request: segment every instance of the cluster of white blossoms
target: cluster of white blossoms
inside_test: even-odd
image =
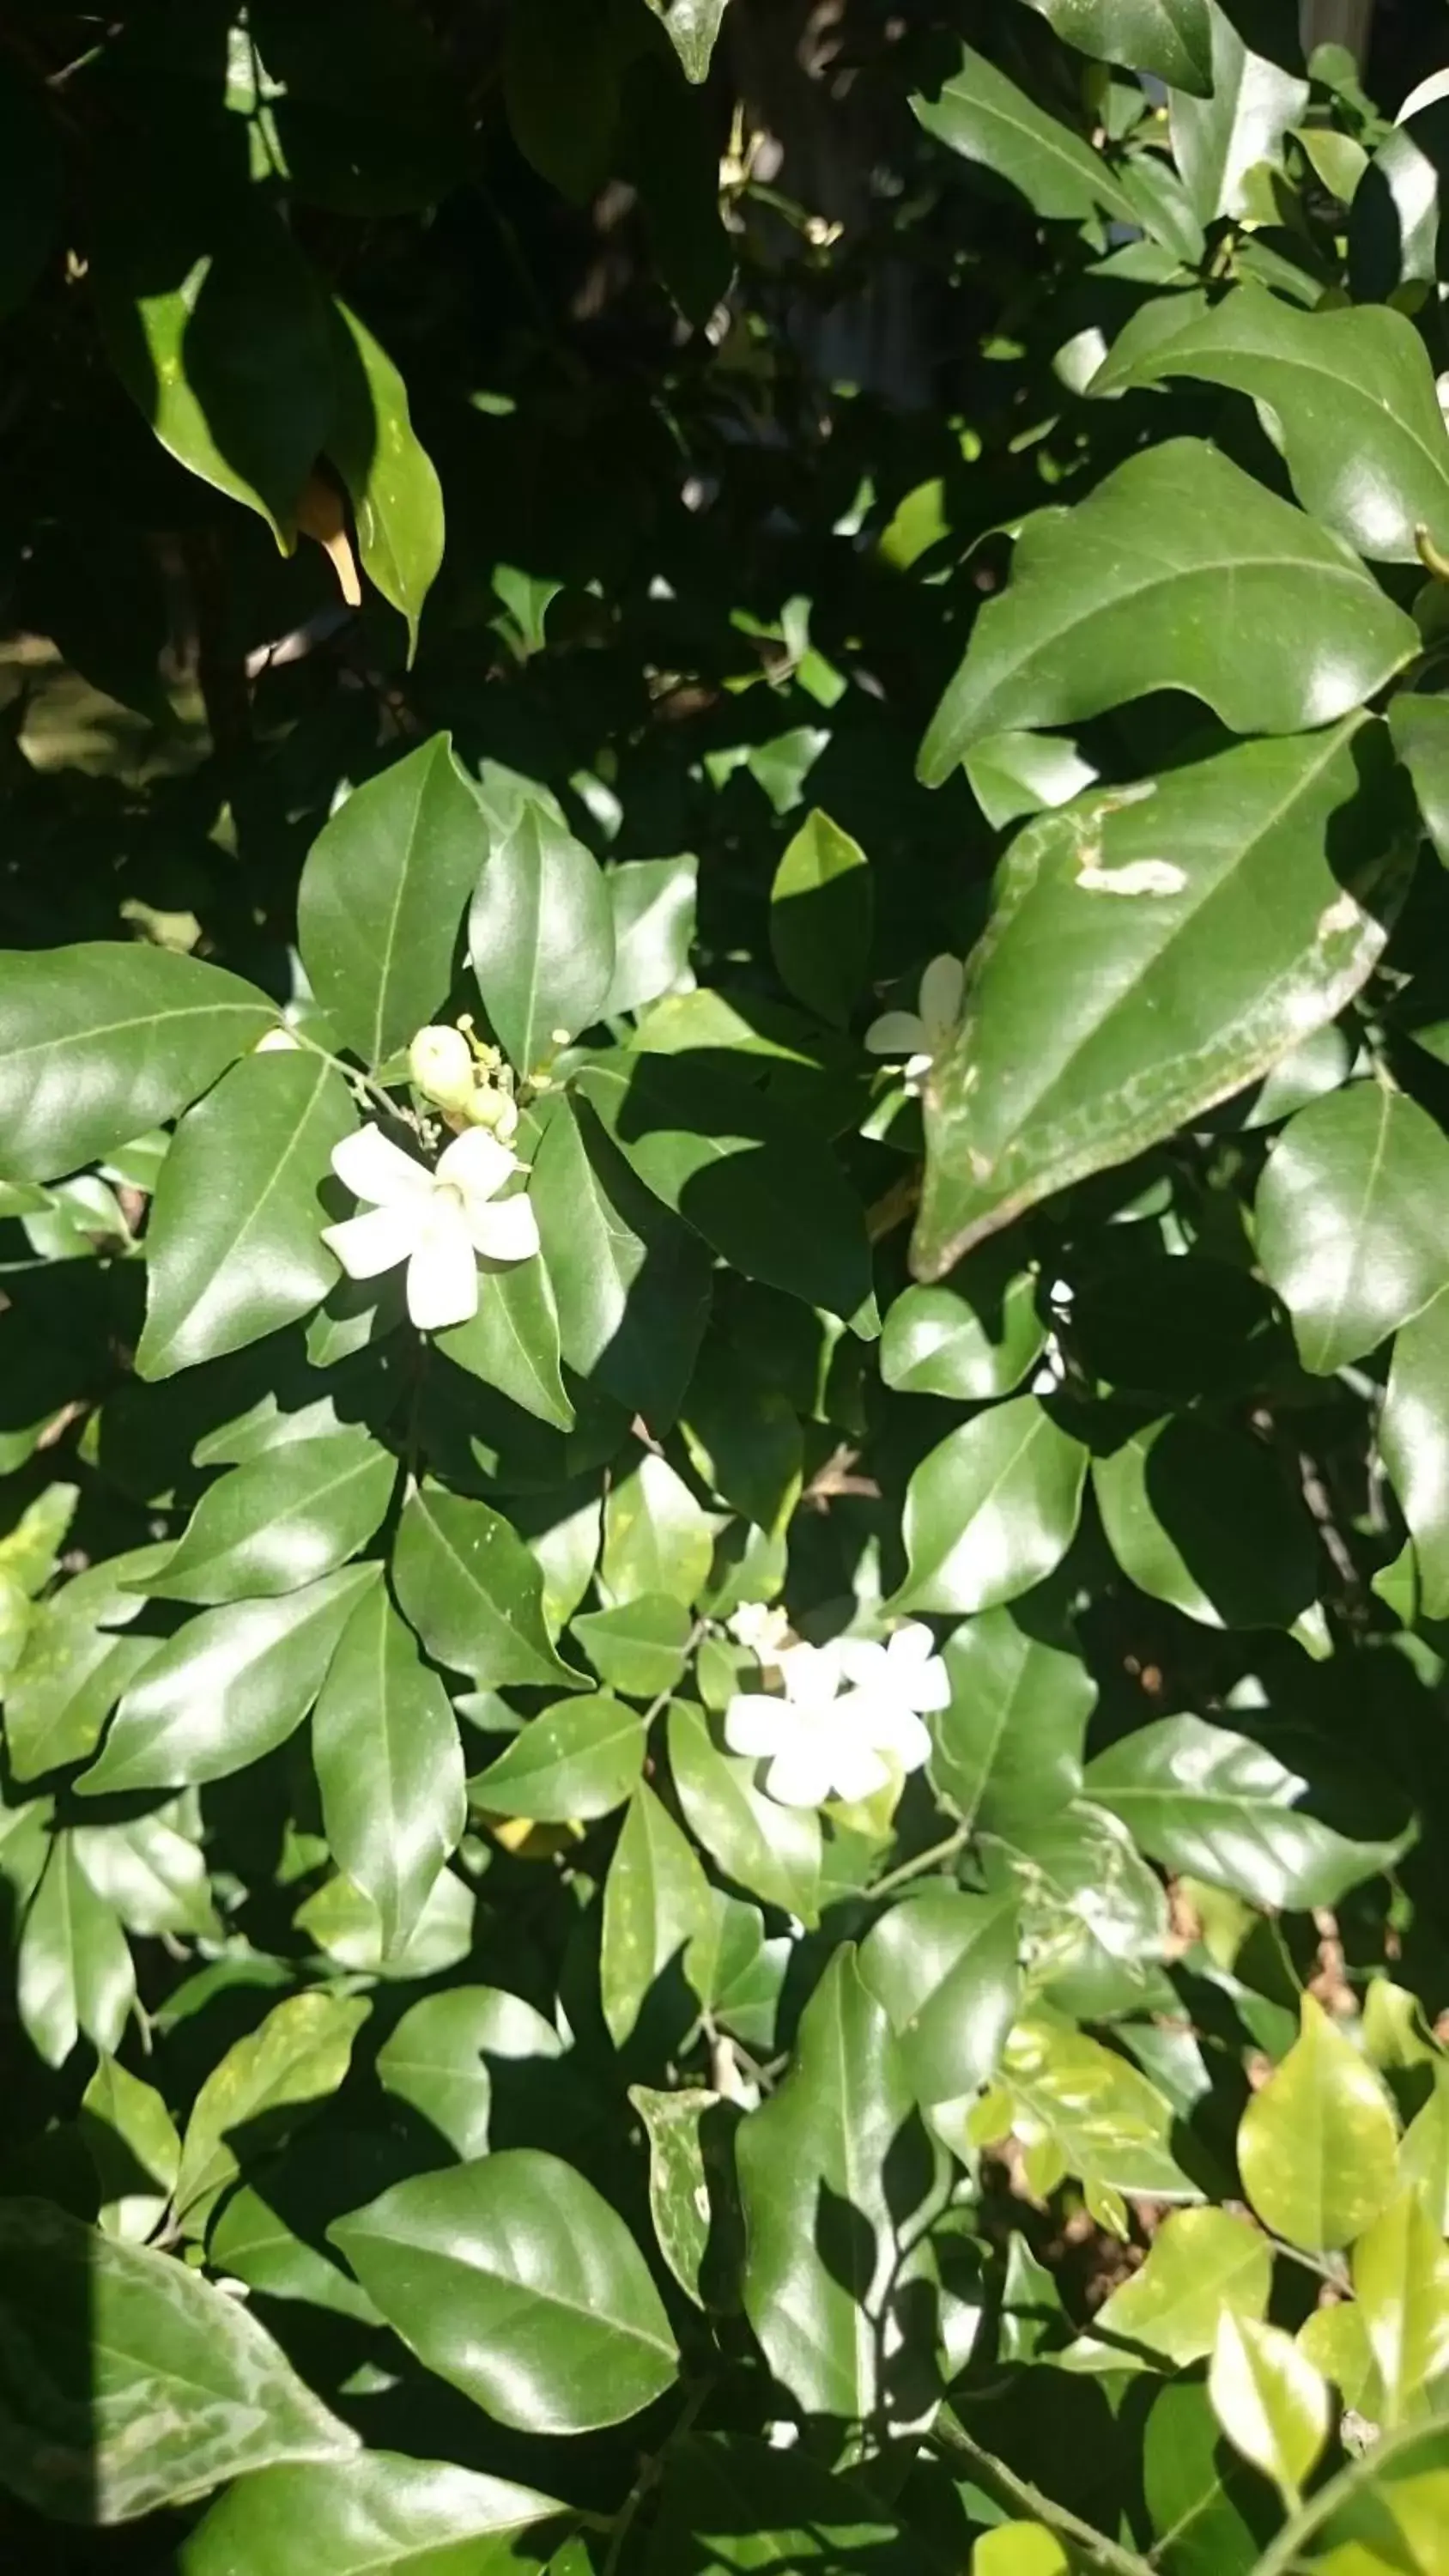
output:
[[[919,1622],[904,1623],[885,1644],[845,1637],[821,1646],[781,1643],[782,1614],[748,1603],[728,1625],[779,1678],[781,1690],[737,1693],[728,1704],[724,1727],[726,1744],[736,1753],[767,1763],[763,1787],[778,1804],[816,1808],[832,1798],[849,1803],[869,1798],[889,1784],[894,1771],[911,1772],[927,1760],[932,1742],[923,1718],[949,1704],[950,1681],[929,1629]]]
[[[953,1037],[961,1017],[965,991],[965,967],[959,958],[941,954],[930,961],[921,978],[917,1011],[891,1010],[878,1017],[867,1029],[864,1042],[869,1051],[884,1056],[905,1056],[904,1077],[908,1090],[917,1090]]]

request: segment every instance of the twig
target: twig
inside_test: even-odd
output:
[[[1020,2518],[1035,2520],[1056,2534],[1096,2576],[1155,2576],[1149,2560],[1119,2545],[1012,2470],[1007,2463],[973,2439],[949,2408],[942,2408],[928,2439],[932,2446],[968,2463],[981,2489]]]
[[[937,1864],[954,1858],[965,1846],[969,1838],[968,1828],[963,1825],[943,1840],[899,1865],[865,1892],[871,1898],[876,1898],[910,1882]]]

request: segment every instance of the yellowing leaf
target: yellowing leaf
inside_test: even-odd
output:
[[[1323,2448],[1330,2424],[1331,2400],[1328,2385],[1298,2344],[1280,2329],[1223,2311],[1220,2320],[1207,2383],[1213,2408],[1230,2442],[1256,2467],[1273,2480],[1292,2509]]]
[[[1382,2212],[1394,2189],[1397,2122],[1377,2075],[1311,1996],[1303,1996],[1301,2036],[1245,2112],[1238,2133],[1238,2158],[1245,2188],[1256,2213],[1273,2232],[1308,2250],[1321,2251],[1347,2246]]]

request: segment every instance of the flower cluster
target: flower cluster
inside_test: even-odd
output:
[[[725,1716],[725,1741],[734,1752],[767,1763],[765,1791],[782,1805],[816,1808],[832,1798],[854,1803],[887,1787],[894,1773],[918,1769],[928,1758],[932,1740],[922,1719],[950,1702],[949,1678],[928,1627],[911,1621],[897,1629],[886,1644],[846,1638],[822,1646],[768,1643],[761,1659],[780,1676],[782,1692],[743,1692],[732,1697]],[[748,1620],[760,1632],[754,1604],[733,1624]]]
[[[369,1279],[406,1262],[408,1313],[419,1329],[438,1331],[470,1320],[478,1309],[478,1260],[503,1267],[536,1256],[540,1242],[534,1211],[525,1193],[499,1197],[506,1183],[525,1166],[497,1137],[476,1126],[453,1138],[431,1169],[388,1140],[377,1126],[367,1126],[344,1138],[332,1152],[332,1169],[365,1205],[367,1211],[323,1230],[323,1238],[351,1279]]]

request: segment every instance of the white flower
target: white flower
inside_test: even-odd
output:
[[[436,1331],[472,1319],[478,1304],[478,1256],[494,1264],[513,1264],[537,1255],[539,1239],[535,1215],[526,1194],[499,1200],[496,1193],[522,1165],[506,1146],[481,1129],[471,1129],[449,1143],[432,1171],[388,1140],[376,1126],[368,1126],[343,1139],[331,1154],[333,1172],[367,1205],[367,1212],[323,1230],[323,1238],[350,1278],[368,1279],[406,1261],[408,1311],[415,1326]]]
[[[734,1752],[769,1763],[764,1784],[768,1795],[785,1806],[817,1807],[833,1797],[849,1803],[868,1798],[889,1784],[893,1761],[903,1772],[917,1768],[927,1759],[931,1740],[918,1711],[945,1706],[950,1689],[928,1629],[915,1623],[898,1631],[888,1647],[849,1639],[818,1648],[802,1643],[777,1654],[785,1694],[741,1693],[732,1698],[725,1717],[725,1740]]]
[[[873,1054],[906,1056],[905,1076],[908,1085],[917,1086],[946,1048],[960,1020],[964,998],[965,972],[963,962],[953,956],[941,955],[931,960],[921,978],[917,1013],[892,1009],[876,1019],[866,1032],[864,1044]]]
[[[725,1621],[726,1630],[740,1645],[755,1653],[760,1663],[773,1665],[778,1662],[778,1652],[789,1632],[788,1615],[782,1609],[757,1602],[747,1602],[740,1605]]]
[[[843,1640],[839,1649],[844,1676],[853,1686],[853,1695],[868,1702],[872,1715],[872,1741],[877,1750],[891,1753],[905,1771],[920,1767],[930,1755],[931,1741],[923,1716],[949,1706],[952,1688],[944,1661],[936,1654],[934,1636],[922,1622],[906,1622],[896,1629],[886,1645],[860,1640]]]

